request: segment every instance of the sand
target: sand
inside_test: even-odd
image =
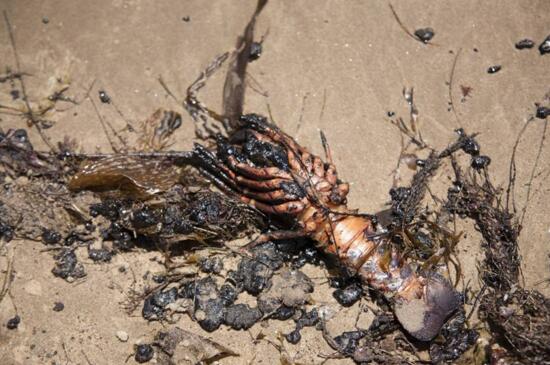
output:
[[[429,47],[407,36],[394,19],[386,1],[332,1],[304,0],[300,1],[271,1],[259,18],[256,37],[265,36],[263,56],[248,67],[256,88],[265,95],[248,88],[245,111],[268,114],[268,106],[276,123],[315,153],[322,152],[318,130],[325,131],[341,176],[351,183],[350,205],[368,213],[385,209],[393,179],[392,174],[401,149],[400,134],[386,119],[388,110],[406,117],[408,108],[402,97],[403,87],[414,87],[423,136],[435,148],[443,148],[455,138],[453,130],[459,126],[478,134],[483,153],[492,157],[490,169],[496,185],[506,187],[513,145],[525,122],[550,90],[550,55],[541,56],[536,49],[517,51],[513,44],[527,36],[538,44],[549,34],[550,1],[530,1],[397,1],[393,4],[403,23],[412,30],[430,25],[437,33]],[[34,75],[26,79],[31,99],[37,100],[48,95],[48,83],[60,77],[71,82],[69,94],[81,99],[95,79],[91,95],[96,99],[99,88],[107,91],[126,119],[135,122],[145,119],[160,107],[182,111],[181,105],[170,98],[157,80],[160,75],[179,100],[200,72],[216,55],[231,49],[255,8],[255,1],[174,1],[108,0],[44,1],[0,0],[0,10],[6,10],[13,26],[23,71]],[[0,349],[3,364],[123,364],[137,341],[147,341],[163,325],[144,321],[138,314],[127,316],[121,305],[132,278],[118,271],[118,266],[127,265],[139,276],[147,270],[161,270],[150,259],[160,254],[137,252],[119,255],[109,264],[95,265],[85,260],[89,273],[86,281],[71,285],[51,275],[52,259],[38,242],[16,241],[15,276],[10,296],[0,304],[0,324],[14,315],[14,304],[23,320],[16,332],[0,326]],[[540,281],[550,277],[550,193],[548,177],[550,152],[547,142],[542,148],[520,239],[525,285],[550,295],[550,287]],[[276,330],[289,331],[289,323],[273,323],[238,332],[225,328],[208,335],[186,318],[178,325],[211,338],[240,353],[242,357],[222,359],[220,364],[279,363],[279,352],[267,342],[252,343],[251,336],[262,331],[275,340]],[[110,150],[90,101],[85,101],[69,110],[51,113],[56,123],[47,133],[56,141],[68,135],[77,139],[85,151]],[[525,205],[529,181],[545,125],[541,119],[530,123],[517,150],[517,184],[515,195],[519,210]],[[309,328],[298,345],[285,344],[289,353],[302,363],[317,364],[324,360],[317,355],[333,353],[317,331]],[[469,233],[461,246],[465,275],[476,282],[480,239],[470,224],[465,226]],[[335,333],[353,329],[358,305],[341,310],[328,328]],[[203,92],[203,99],[212,107],[220,109],[223,75],[217,76]],[[0,28],[0,69],[15,65],[5,26]],[[189,149],[193,140],[193,124],[186,114],[174,148]],[[100,105],[100,113],[119,129],[126,123],[110,105]],[[335,303],[321,277],[315,290],[316,301]],[[0,114],[0,128],[25,127],[23,119]],[[451,89],[458,119],[449,110],[449,82],[452,65],[459,51]],[[129,334],[129,342],[120,342],[115,333],[122,330]],[[472,87],[471,94],[462,102],[461,86]],[[55,301],[62,301],[66,308],[59,313],[52,310]],[[45,148],[34,131],[30,135],[37,148]],[[490,65],[503,65],[499,73],[486,73]],[[349,364],[351,360],[329,360],[327,364]],[[1,84],[2,102],[10,89]],[[448,179],[445,172],[435,178]]]

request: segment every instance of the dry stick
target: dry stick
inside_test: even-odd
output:
[[[302,101],[302,105],[300,113],[300,116],[298,121],[296,130],[295,135],[296,135],[299,133],[303,119],[303,117],[305,109],[307,99],[309,95],[309,93],[306,93],[303,97]]]
[[[100,113],[95,103],[91,97],[90,101],[101,124],[104,132],[112,149],[115,153],[119,153],[120,151],[119,150],[114,143],[114,141],[112,140],[110,135],[107,130],[107,124],[110,128],[112,133],[120,139],[120,138],[114,129],[111,125],[106,123]]]
[[[323,93],[323,99],[320,113],[319,118],[319,126],[323,118],[326,106],[327,98],[327,90],[328,89],[324,88]]]
[[[531,195],[532,184],[535,177],[535,173],[538,166],[544,145],[548,124],[548,120],[545,120],[544,123],[543,131],[535,160],[531,173],[528,184],[527,194],[524,206],[522,210],[522,215],[520,221],[520,226],[522,226],[528,207],[530,201]]]
[[[0,304],[9,290],[12,280],[13,264],[15,254],[15,250],[14,248],[11,252],[11,253],[7,259],[7,268],[5,277],[3,282],[1,291],[0,292]]]
[[[4,9],[3,14],[7,29],[10,40],[11,45],[14,55],[16,66],[16,73],[22,76],[21,77],[18,78],[20,84],[24,102],[27,109],[27,113],[24,113],[27,117],[32,123],[37,130],[41,138],[51,151],[54,152],[56,151],[50,141],[48,136],[44,132],[36,119],[29,103],[25,85],[23,79],[21,71],[19,56],[17,51],[14,34],[6,11]]]
[[[179,104],[180,102],[176,97],[171,91],[163,79],[161,75],[159,75],[158,79],[157,79],[160,84],[168,95],[177,103]]]
[[[516,140],[514,144],[510,161],[509,172],[509,180],[507,188],[506,197],[506,211],[510,212],[509,205],[511,196],[511,198],[513,213],[515,214],[517,210],[515,200],[515,188],[516,172],[517,174],[515,159],[516,154],[521,138],[525,132],[530,122],[531,122],[535,119],[532,115],[525,123],[520,131]]]
[[[414,39],[418,41],[420,41],[420,40],[411,33],[404,25],[400,19],[391,3],[389,3],[389,6],[392,12],[395,19],[404,32],[409,36]],[[421,41],[423,43],[425,42],[423,42]]]
[[[452,90],[454,78],[455,71],[458,59],[460,54],[462,50],[462,48],[460,48],[457,52],[456,56],[455,56],[451,70],[448,84],[448,88],[449,100],[451,109],[453,112],[455,117],[455,121],[456,121],[459,127],[462,127],[462,124],[460,120],[456,111]]]

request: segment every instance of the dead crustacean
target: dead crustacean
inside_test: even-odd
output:
[[[382,292],[393,302],[396,316],[404,328],[417,339],[427,341],[436,336],[450,314],[459,307],[459,297],[448,281],[436,272],[415,272],[403,257],[388,241],[377,234],[375,221],[372,216],[358,214],[348,208],[346,197],[349,191],[349,185],[339,180],[331,155],[330,149],[323,135],[321,135],[327,161],[310,153],[291,137],[259,115],[249,114],[240,118],[240,129],[227,138],[218,135],[215,153],[196,143],[194,153],[200,171],[219,187],[229,193],[236,193],[242,201],[269,215],[291,218],[294,229],[287,231],[276,231],[268,236],[272,239],[305,236],[312,238],[324,252],[335,255],[349,269],[356,273],[365,283]]]

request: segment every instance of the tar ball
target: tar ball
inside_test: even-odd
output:
[[[474,169],[479,170],[486,167],[490,164],[491,160],[490,157],[482,155],[480,156],[476,156],[472,158],[471,165]]]
[[[52,230],[44,229],[41,237],[44,244],[50,245],[59,243],[60,242],[62,237],[61,234],[54,230]]]
[[[102,103],[110,103],[111,101],[111,99],[109,95],[103,90],[99,90],[99,98]]]
[[[360,299],[362,294],[362,290],[360,286],[356,284],[353,284],[343,289],[338,289],[333,292],[333,296],[338,302],[340,304],[345,307],[348,307],[352,305]]]
[[[263,50],[263,47],[261,42],[252,42],[250,47],[250,51],[248,59],[250,63],[251,62],[254,61],[260,58],[261,55]]]
[[[139,363],[144,363],[149,361],[153,358],[154,352],[154,351],[153,347],[149,344],[139,344],[141,345],[137,345],[135,355],[135,361]]]
[[[16,329],[17,329],[21,321],[21,319],[19,315],[17,315],[10,319],[9,319],[6,325],[7,328],[11,330]]]
[[[535,44],[532,40],[528,39],[524,39],[519,41],[515,44],[515,48],[519,50],[528,49],[533,48]]]
[[[297,344],[301,339],[301,335],[298,329],[295,329],[295,330],[285,335],[286,340],[290,343],[293,344]]]
[[[545,40],[540,44],[539,49],[540,54],[543,55],[549,53],[550,53],[550,35],[548,36],[547,36]]]
[[[536,115],[537,118],[542,119],[546,119],[549,115],[550,117],[550,108],[542,106],[537,106]]]
[[[473,156],[477,156],[479,154],[480,148],[479,144],[475,140],[475,139],[468,137],[466,137],[463,141],[462,146],[462,150],[466,153]]]
[[[501,69],[502,68],[501,65],[496,65],[489,67],[487,70],[487,71],[489,74],[493,74],[499,72]]]
[[[417,39],[418,39],[424,43],[428,43],[435,35],[435,33],[433,29],[429,27],[425,28],[417,29],[414,33]]]

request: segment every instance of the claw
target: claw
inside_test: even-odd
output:
[[[395,307],[395,313],[398,320],[408,333],[417,339],[423,341],[428,341],[434,338],[439,332],[449,316],[459,307],[460,303],[457,292],[453,289],[447,280],[440,275],[436,274],[431,274],[427,279],[423,297],[419,299],[403,300],[397,300]]]

